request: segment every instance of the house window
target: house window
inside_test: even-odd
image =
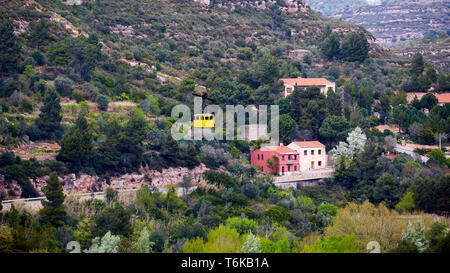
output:
[[[314,150],[311,150],[311,155],[314,155]]]
[[[322,164],[322,162],[320,161],[318,161],[318,166],[321,166]]]
[[[283,154],[282,159],[284,162],[285,157]]]
[[[294,166],[294,171],[297,171],[297,166]]]
[[[288,171],[290,171],[290,166],[288,166]]]
[[[319,148],[318,153],[318,155],[321,155],[321,150]]]
[[[258,160],[260,160],[260,155],[258,153],[257,157],[258,155]]]
[[[307,154],[307,150],[305,150],[304,153],[305,157]]]
[[[261,160],[264,160],[264,157],[262,153],[261,158]]]

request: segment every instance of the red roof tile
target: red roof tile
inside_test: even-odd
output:
[[[292,153],[297,153],[296,151],[292,149],[285,146],[265,146],[260,148],[261,151],[273,151],[277,152],[281,154]]]
[[[311,148],[324,147],[326,146],[318,141],[295,141],[297,142],[292,142],[290,145],[294,144],[301,148]]]
[[[285,83],[289,83],[298,86],[314,86],[312,85],[320,86],[324,86],[328,84],[332,84],[327,79],[323,78],[303,78],[300,77],[296,78],[291,78],[279,79]]]
[[[450,103],[450,93],[444,93],[442,94],[435,94],[436,99],[437,98],[439,103]]]

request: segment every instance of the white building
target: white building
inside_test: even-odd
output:
[[[285,89],[284,93],[284,97],[286,97],[291,94],[292,94],[296,86],[297,87],[302,88],[306,88],[312,86],[316,86],[320,88],[320,92],[326,96],[329,89],[333,90],[335,93],[336,89],[336,84],[333,82],[331,82],[324,78],[303,78],[300,77],[296,78],[290,78],[280,79],[284,84]]]
[[[287,147],[293,149],[299,153],[300,165],[300,171],[306,171],[319,169],[326,168],[327,164],[327,156],[325,148],[325,145],[317,141],[298,141],[290,143]]]

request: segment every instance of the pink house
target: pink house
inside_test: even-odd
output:
[[[298,152],[292,149],[285,146],[264,146],[257,150],[251,152],[251,166],[260,166],[264,172],[273,173],[277,173],[283,175],[299,172],[299,156]],[[272,168],[268,166],[270,161],[268,162],[269,158],[273,163]]]

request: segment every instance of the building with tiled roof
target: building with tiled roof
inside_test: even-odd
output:
[[[438,100],[438,104],[441,105],[443,105],[447,103],[450,103],[450,93],[444,93],[440,94],[435,94],[435,96]]]
[[[291,94],[292,94],[295,88],[297,87],[301,88],[305,88],[313,86],[316,86],[320,88],[320,92],[326,96],[329,89],[335,91],[337,85],[333,82],[331,82],[324,78],[303,78],[299,77],[297,78],[288,78],[280,79],[284,84],[285,89],[284,93],[284,97],[286,97]]]
[[[294,173],[299,171],[299,156],[296,151],[285,146],[263,146],[261,148],[251,152],[251,166],[258,166],[265,172],[272,173],[276,173],[281,175],[285,175]],[[273,162],[272,166],[268,166],[270,161]]]
[[[324,168],[327,166],[327,156],[325,148],[325,145],[317,141],[298,141],[294,142],[286,146],[296,151],[299,155],[300,171],[305,171]]]

